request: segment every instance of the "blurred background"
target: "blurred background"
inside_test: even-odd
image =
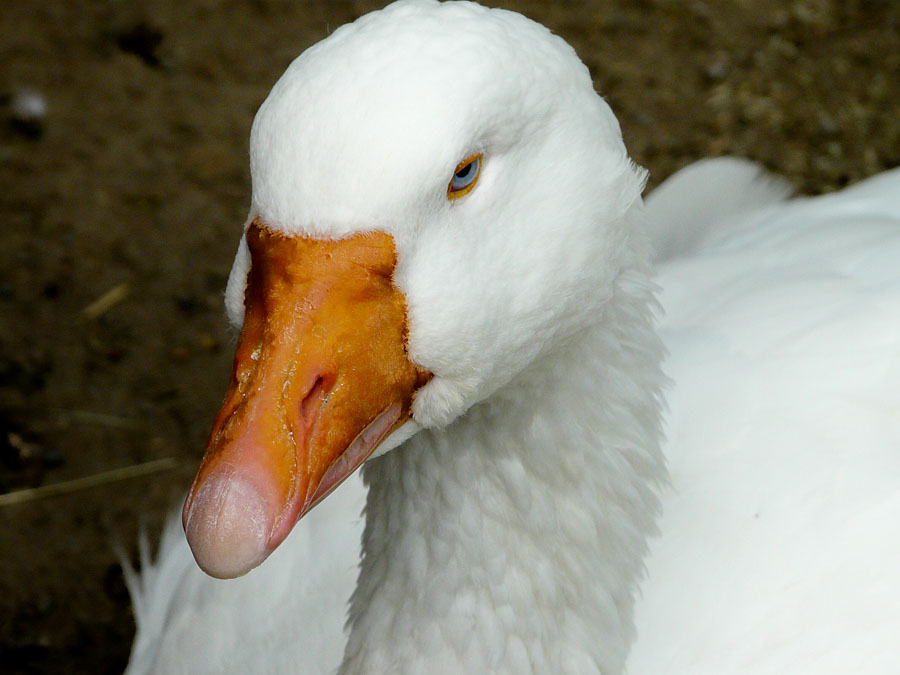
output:
[[[0,3],[0,494],[103,474],[98,484],[65,494],[29,493],[31,500],[0,504],[0,670],[7,672],[115,673],[124,668],[134,630],[130,604],[112,542],[135,561],[140,526],[156,541],[166,514],[177,506],[194,473],[230,372],[232,338],[223,319],[222,293],[249,201],[247,146],[252,115],[293,57],[338,26],[384,4],[379,2],[310,0],[49,0]],[[900,163],[900,4],[894,0],[607,0],[554,2],[492,2],[523,12],[570,41],[590,68],[596,86],[619,116],[632,157],[651,171],[651,186],[697,158],[730,153],[750,157],[789,179],[801,193],[826,193]],[[141,476],[103,473],[133,467]]]

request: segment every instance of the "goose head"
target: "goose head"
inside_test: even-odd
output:
[[[295,60],[276,84],[256,115],[251,134],[252,203],[226,292],[228,316],[240,332],[232,381],[184,509],[184,526],[198,564],[215,577],[239,576],[264,560],[309,509],[369,457],[390,450],[423,428],[441,429],[513,382],[569,339],[595,324],[622,268],[647,255],[628,215],[639,202],[644,174],[628,159],[615,116],[593,89],[589,73],[569,45],[542,26],[514,13],[461,2],[424,1],[398,2],[338,30]]]

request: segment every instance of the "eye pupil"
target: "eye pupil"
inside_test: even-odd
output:
[[[455,174],[457,178],[464,178],[470,173],[473,166],[473,162],[471,162],[464,167]]]

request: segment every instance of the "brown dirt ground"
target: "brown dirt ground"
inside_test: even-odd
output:
[[[160,458],[174,457],[176,468],[83,491],[0,508],[0,670],[7,672],[120,672],[126,661],[134,626],[129,601],[110,541],[117,538],[134,557],[140,522],[153,534],[189,484],[230,369],[230,343],[221,308],[222,291],[248,201],[247,139],[253,114],[290,59],[334,28],[381,4],[361,1],[193,0],[189,2],[100,0],[8,1],[0,3],[0,386],[0,492],[55,483]],[[651,170],[654,183],[696,158],[727,153],[748,156],[785,175],[803,192],[827,192],[900,163],[900,4],[894,0],[649,0],[545,3],[525,0],[504,3],[543,22],[574,44],[617,113],[633,156]],[[12,98],[25,87],[44,95],[49,110],[41,123],[28,125],[14,119]],[[123,283],[129,295],[94,319],[85,316],[84,307]]]

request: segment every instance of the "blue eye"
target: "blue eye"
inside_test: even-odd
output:
[[[452,177],[447,189],[447,195],[448,199],[457,199],[467,194],[473,189],[479,178],[481,165],[482,155],[478,154],[467,158],[457,166]]]

